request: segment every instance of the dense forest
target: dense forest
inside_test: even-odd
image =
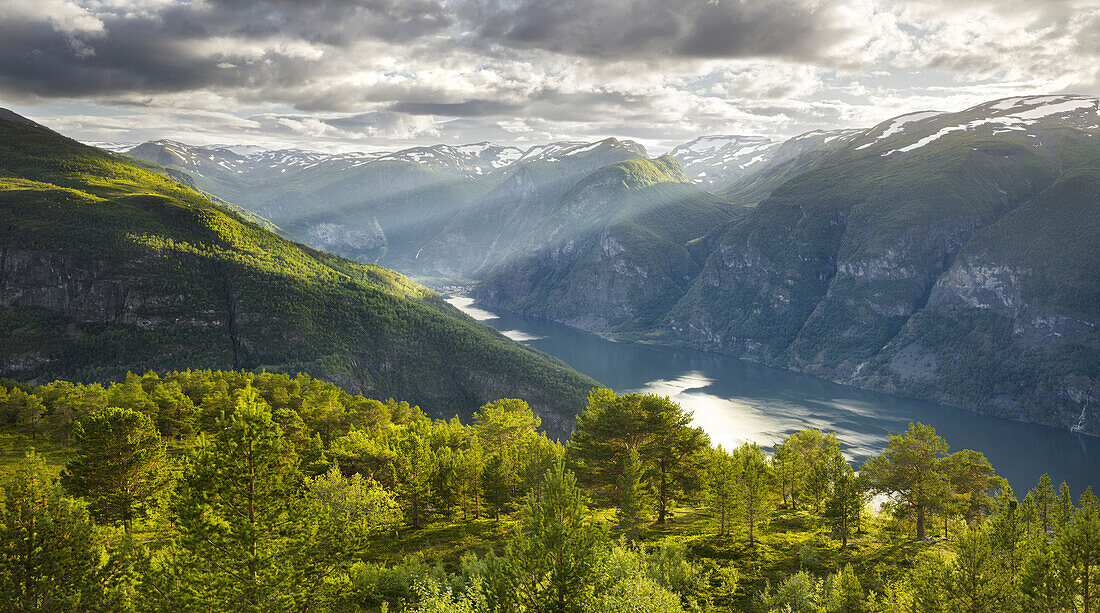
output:
[[[855,471],[835,435],[811,429],[791,434],[769,454],[752,442],[731,450],[713,446],[689,414],[665,397],[594,390],[565,445],[540,433],[541,422],[521,399],[486,403],[467,423],[429,419],[416,405],[355,396],[309,376],[225,371],[190,371],[136,376],[106,386],[56,382],[40,386],[0,381],[0,587],[5,611],[460,611],[467,612],[880,611],[1095,611],[1100,600],[1100,506],[1090,490],[1076,500],[1045,477],[1020,500],[979,452],[952,452],[931,427],[914,423]]]

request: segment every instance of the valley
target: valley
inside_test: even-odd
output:
[[[703,136],[654,159],[639,143],[617,140],[554,143],[521,149],[490,145],[424,147],[389,153],[327,155],[300,151],[258,151],[154,142],[127,149],[129,154],[189,175],[197,187],[264,217],[286,234],[317,248],[396,269],[433,286],[472,285],[472,295],[486,304],[617,338],[696,347],[857,386],[1091,434],[1100,433],[1093,389],[1100,374],[1100,191],[1097,98],[1066,95],[1001,99],[958,112],[913,112],[869,128],[811,132],[788,140],[733,136]]]

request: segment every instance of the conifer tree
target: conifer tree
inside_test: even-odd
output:
[[[890,435],[886,449],[880,455],[870,458],[865,464],[862,472],[866,473],[872,488],[876,491],[897,496],[901,505],[899,510],[914,516],[916,521],[916,540],[922,540],[926,537],[925,522],[929,511],[937,506],[947,494],[947,481],[940,469],[940,460],[948,451],[947,443],[935,433],[934,427],[912,422],[904,435]]]
[[[736,458],[719,446],[711,451],[708,466],[708,480],[709,502],[712,512],[719,517],[719,534],[724,536],[730,533],[733,519],[738,503],[737,497],[739,485],[739,473]]]
[[[481,478],[483,496],[486,503],[492,511],[495,520],[499,521],[501,511],[505,509],[512,501],[513,485],[516,477],[514,471],[506,458],[500,454],[494,453],[486,460]]]
[[[739,504],[748,532],[750,546],[756,545],[755,528],[766,517],[770,510],[769,499],[774,477],[766,457],[757,443],[745,443],[738,450],[737,455],[739,488],[738,493]]]
[[[410,428],[397,445],[396,470],[395,469],[396,489],[399,499],[404,503],[406,519],[414,529],[419,527],[428,519],[433,490],[432,479],[434,468],[434,459],[429,443],[419,431]]]
[[[1069,583],[1082,613],[1095,613],[1099,609],[1100,597],[1100,505],[1089,487],[1081,496],[1079,506],[1066,526],[1059,540],[1059,552],[1066,560],[1069,570]]]
[[[71,495],[88,498],[93,516],[100,522],[122,521],[128,535],[132,534],[132,521],[143,514],[146,506],[166,484],[166,448],[149,417],[132,410],[112,407],[88,416],[78,422],[73,435],[77,453],[67,464],[61,476],[61,484]]]
[[[42,457],[32,452],[21,461],[12,479],[3,485],[3,501],[0,505],[0,597],[4,610],[23,611],[69,612],[87,609],[97,587],[95,583],[100,551],[95,541],[94,526],[87,511],[81,503],[65,497],[59,489],[51,483]]]
[[[1072,576],[1072,568],[1068,561],[1044,534],[1034,544],[1028,552],[1022,564],[1019,581],[1025,611],[1041,611],[1047,613],[1061,613],[1074,610],[1072,587],[1070,583]]]
[[[217,434],[209,441],[201,440],[180,484],[172,509],[178,533],[178,555],[170,564],[178,569],[177,590],[165,595],[172,606],[215,611],[277,611],[309,608],[324,579],[339,568],[362,547],[346,524],[334,527],[328,514],[317,500],[303,495],[304,482],[293,446],[286,440],[280,427],[272,421],[270,409],[251,386],[237,392],[237,404],[231,416],[219,419]]]
[[[520,532],[509,545],[509,554],[517,579],[516,583],[521,602],[531,611],[550,613],[582,613],[587,611],[597,570],[599,549],[606,545],[606,534],[593,521],[572,473],[560,463],[546,474],[540,495],[528,494],[521,512]]]
[[[825,513],[834,533],[840,537],[842,549],[847,547],[849,537],[854,529],[863,506],[863,495],[857,478],[850,466],[845,463],[837,474],[826,498]]]
[[[1049,474],[1045,473],[1040,477],[1037,487],[1032,490],[1033,498],[1038,514],[1039,519],[1044,533],[1051,529],[1056,512],[1055,507],[1057,499],[1057,495],[1053,487]]]

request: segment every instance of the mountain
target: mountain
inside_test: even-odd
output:
[[[1100,434],[1100,415],[1090,394],[1100,374],[1100,139],[1099,100],[1077,96],[1040,96],[995,101],[958,113],[932,113],[898,118],[844,139],[787,174],[741,221],[724,230],[693,286],[668,315],[664,324],[671,338],[831,379],[968,407],[1004,416]]]
[[[600,168],[576,184],[538,219],[531,220],[528,235],[539,239],[518,246],[514,257],[491,268],[483,283],[474,288],[474,296],[484,303],[593,330],[623,332],[651,328],[677,302],[698,274],[702,263],[691,253],[689,242],[743,214],[689,182],[678,162],[668,155],[658,159],[635,158]]]
[[[681,164],[685,173],[693,182],[705,186],[728,184],[757,169],[760,164],[771,159],[774,149],[782,144],[765,137],[749,136],[730,136],[713,135],[703,136],[674,148],[669,154]]]
[[[551,243],[553,239],[540,229],[540,224],[560,209],[561,199],[580,182],[599,168],[646,156],[645,148],[636,143],[611,138],[594,143],[564,142],[533,147],[506,169],[503,179],[482,196],[464,205],[444,227],[418,251],[408,270],[421,275],[451,279],[479,277],[498,265],[528,254]]]
[[[271,221],[287,234],[314,247],[355,259],[406,269],[425,239],[438,233],[460,207],[489,188],[477,187],[477,180],[505,168],[524,153],[519,149],[482,143],[472,145],[419,147],[393,152],[329,154],[292,149],[274,150],[220,145],[193,146],[171,141],[152,141],[126,151],[131,156],[190,174],[198,188],[241,206]]]
[[[810,132],[779,143],[756,137],[707,136],[675,148],[670,158],[648,159],[644,147],[628,141],[560,142],[506,153],[507,162],[481,173],[419,155],[384,161],[385,154],[356,161],[356,169],[334,170],[299,194],[276,178],[252,189],[285,195],[290,214],[274,220],[306,220],[289,232],[320,244],[364,243],[354,257],[389,262],[404,272],[444,280],[480,280],[473,293],[484,302],[622,337],[696,346],[847,383],[1091,433],[1100,432],[1092,389],[1100,374],[1098,262],[1097,99],[1063,94],[998,100],[959,112],[925,111],[900,116],[869,128]]]
[[[510,340],[457,311],[435,294],[393,271],[332,256],[282,238],[187,187],[121,157],[76,142],[29,123],[0,119],[0,338],[0,375],[27,381],[46,381],[60,377],[87,381],[117,378],[130,371],[194,368],[232,368],[307,373],[335,381],[348,390],[379,398],[396,397],[416,402],[437,418],[469,413],[486,400],[507,396],[527,398],[554,433],[568,433],[574,412],[594,383],[554,360]],[[236,155],[223,149],[217,155]]]

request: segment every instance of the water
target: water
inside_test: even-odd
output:
[[[713,442],[730,448],[750,439],[768,447],[793,432],[809,427],[838,433],[846,456],[857,463],[882,450],[888,433],[901,434],[912,420],[932,425],[955,451],[968,448],[981,451],[1020,496],[1033,487],[1042,473],[1049,473],[1056,484],[1064,480],[1076,497],[1088,486],[1100,487],[1100,439],[1042,426],[1015,422],[932,403],[895,397],[826,382],[812,377],[700,351],[615,342],[569,327],[476,305],[469,298],[455,297],[447,301],[514,339],[553,356],[620,393],[651,392],[666,395],[694,413],[695,423],[709,433]]]

